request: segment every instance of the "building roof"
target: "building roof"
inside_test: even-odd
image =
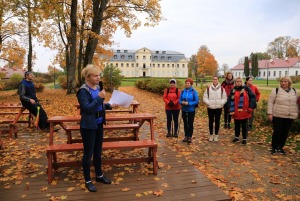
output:
[[[299,61],[300,63],[300,58],[299,58],[295,57],[297,58],[292,58],[278,59],[262,60],[258,61],[258,68],[260,69],[269,68],[287,68],[295,66]],[[235,66],[230,70],[244,70],[244,64],[239,64]],[[251,64],[250,62],[249,67],[251,70]]]
[[[165,61],[171,62],[175,62],[179,61],[183,59],[186,59],[185,55],[179,52],[168,50],[150,50],[151,54],[151,61],[154,62],[167,62]],[[136,56],[135,58],[136,53],[138,50],[118,49],[114,49],[113,52],[114,52],[114,56],[110,58],[110,61],[130,61],[135,62],[136,60]]]
[[[26,70],[27,69],[12,68],[4,67],[0,67],[0,73],[4,73],[5,75],[4,79],[8,79],[14,74],[19,74],[23,76]]]

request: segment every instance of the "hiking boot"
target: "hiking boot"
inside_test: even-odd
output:
[[[229,129],[231,129],[231,125],[229,123],[227,127]]]
[[[209,142],[212,142],[213,140],[213,135],[210,135],[209,140]]]
[[[279,150],[278,148],[278,153],[283,154],[281,155],[286,155],[286,153],[281,147]]]
[[[187,142],[187,137],[186,135],[182,141],[183,142]]]
[[[213,141],[214,140],[216,142],[218,142],[218,135],[214,135]]]
[[[277,153],[277,150],[272,148],[270,153],[273,154]]]
[[[224,127],[226,130],[228,126],[227,127],[227,123],[226,124],[225,122]]]
[[[247,140],[245,139],[243,139],[241,144],[244,145],[248,144],[247,143]]]
[[[169,132],[166,136],[167,138],[172,136],[171,135]]]
[[[231,141],[234,143],[239,141],[239,138],[235,138]]]
[[[187,143],[190,143],[188,144],[192,143],[192,138],[190,137],[187,138]]]

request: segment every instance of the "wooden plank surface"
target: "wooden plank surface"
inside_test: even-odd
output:
[[[183,157],[178,157],[178,152],[169,148],[163,138],[156,141],[159,145],[158,154],[158,160],[160,167],[158,170],[158,175],[153,175],[151,171],[151,165],[145,164],[114,165],[110,170],[108,165],[104,167],[105,175],[112,180],[115,184],[107,185],[100,183],[95,183],[98,192],[92,194],[79,186],[83,184],[82,177],[82,169],[78,167],[66,168],[61,168],[53,175],[58,181],[56,185],[48,185],[46,170],[47,160],[45,153],[42,158],[32,159],[30,162],[42,165],[41,172],[37,172],[31,173],[24,170],[21,175],[25,177],[19,184],[9,181],[0,181],[0,190],[1,200],[50,200],[50,198],[59,198],[56,200],[99,200],[103,201],[110,200],[118,201],[145,200],[199,200],[203,201],[224,200],[231,200],[229,197]],[[154,195],[153,192],[157,192],[161,190],[163,191],[161,196]],[[6,167],[1,165],[0,172],[2,173]],[[141,132],[149,132],[149,130],[142,129]],[[60,132],[60,136],[64,137],[64,132]],[[18,140],[27,140],[20,137]],[[0,156],[5,153],[0,152]],[[5,188],[9,184],[10,188]],[[46,148],[47,142],[44,142]],[[124,191],[125,188],[130,190]]]

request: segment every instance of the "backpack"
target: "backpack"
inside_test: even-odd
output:
[[[178,98],[178,88],[176,88],[176,92],[175,92]],[[167,88],[167,96],[169,93],[170,88]]]
[[[193,97],[193,101],[195,101],[194,93],[194,89],[192,89]],[[198,106],[198,102],[195,106],[196,109]]]
[[[276,96],[277,96],[279,88],[276,88]],[[296,96],[296,92],[295,88],[291,88],[294,90]]]
[[[222,99],[224,89],[221,85],[221,97]],[[207,93],[209,99],[209,90],[210,86],[207,86]]]

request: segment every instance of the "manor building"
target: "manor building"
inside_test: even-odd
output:
[[[287,57],[283,59],[278,59],[262,60],[258,61],[258,78],[275,80],[276,79],[280,77],[287,76],[299,76],[300,74],[300,58],[287,58]],[[234,77],[245,77],[244,70],[244,64],[239,64],[237,65],[231,69],[231,73],[232,72]],[[249,64],[250,72],[251,74],[251,61]]]
[[[114,66],[121,70],[123,76],[128,77],[175,77],[188,78],[188,61],[184,54],[175,51],[161,50],[151,50],[145,47],[137,50],[129,50],[125,49],[121,50],[121,49],[114,50],[113,55],[106,64],[107,65]]]

